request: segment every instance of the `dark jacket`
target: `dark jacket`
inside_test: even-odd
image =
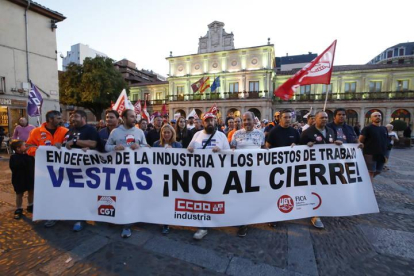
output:
[[[343,132],[346,137],[346,142],[344,143],[354,143],[358,142],[356,141],[358,137],[353,128],[345,123],[342,126],[342,130]],[[333,122],[329,123],[328,122],[327,127],[328,127],[334,130],[334,131],[336,135],[337,128],[338,126]]]
[[[30,156],[26,154],[14,154],[10,156],[9,165],[12,172],[12,184],[16,193],[19,194],[24,193],[25,191],[34,190],[34,173],[35,161],[34,157]]]
[[[301,133],[300,142],[301,145],[305,145],[309,142],[312,142],[316,144],[333,144],[336,139],[336,134],[331,128],[327,127],[326,128],[326,137],[323,137],[322,133],[317,129],[315,125],[313,125]]]

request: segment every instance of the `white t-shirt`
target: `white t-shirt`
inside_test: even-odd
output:
[[[187,125],[187,129],[189,130],[193,130],[191,129],[195,128],[195,124],[192,125],[188,124]]]
[[[390,142],[393,146],[394,144],[394,140],[391,138],[395,137],[393,138],[397,141],[399,140],[398,136],[395,132],[391,131],[393,132],[389,132],[388,135],[391,139],[391,142]]]
[[[217,146],[218,147],[222,150],[230,149],[230,147],[227,138],[224,133],[217,131],[216,132],[206,147],[206,149],[212,149],[212,148]],[[195,149],[202,149],[204,145],[207,141],[209,138],[211,134],[207,134],[204,129],[195,133],[188,147],[191,147]]]
[[[248,132],[244,129],[239,129],[241,130],[236,131],[233,136],[230,144],[238,149],[259,149],[265,142],[265,137],[264,132],[258,129],[253,129],[252,131]]]

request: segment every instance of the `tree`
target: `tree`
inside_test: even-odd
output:
[[[400,131],[404,131],[407,127],[407,123],[405,121],[399,120],[395,120],[390,123],[393,125],[393,130],[396,131],[398,136],[400,136],[399,133]]]
[[[80,106],[90,110],[95,115],[96,120],[100,120],[103,111],[110,106],[111,102],[116,100],[123,88],[128,90],[127,85],[123,78],[121,73],[114,68],[112,59],[98,56],[93,59],[89,58],[85,58],[83,65],[80,65],[72,63],[67,66],[67,70],[59,75],[60,100],[61,104]]]

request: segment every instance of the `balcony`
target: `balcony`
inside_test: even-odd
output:
[[[246,91],[242,92],[233,92],[211,93],[205,93],[201,94],[197,93],[196,94],[190,93],[191,94],[169,95],[167,97],[168,101],[191,101],[214,100],[232,100],[253,99],[268,98],[269,94],[267,90],[263,91],[247,92]]]
[[[376,92],[366,92],[344,93],[328,93],[328,101],[360,101],[391,100],[395,100],[414,99],[414,91],[410,90],[408,91],[398,91]],[[287,101],[292,102],[302,102],[325,101],[325,94],[297,94],[289,100]],[[273,97],[273,100],[276,101],[283,102],[279,97]]]

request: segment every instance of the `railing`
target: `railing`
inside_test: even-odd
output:
[[[251,99],[268,98],[269,94],[267,90],[263,91],[247,92],[248,91],[239,92],[205,93],[201,94],[197,93],[193,94],[193,93],[188,94],[172,95],[167,96],[168,101],[193,101],[208,100],[212,100],[243,99]]]
[[[410,90],[411,91],[399,91],[377,92],[366,92],[344,93],[328,93],[328,101],[335,101],[358,100],[393,100],[414,99],[414,91]],[[324,101],[326,96],[325,94],[297,94],[289,100],[290,102],[313,101]],[[278,97],[273,97],[274,101],[283,101]]]

